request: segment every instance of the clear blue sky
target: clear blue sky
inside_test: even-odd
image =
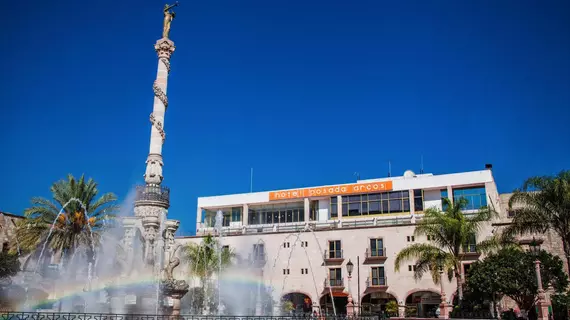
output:
[[[570,166],[570,1],[300,1],[228,1],[181,1],[170,35],[178,47],[173,57],[168,91],[170,103],[166,116],[165,185],[172,187],[170,217],[182,220],[182,234],[194,232],[197,196],[249,192],[250,167],[255,167],[254,191],[350,182],[355,171],[365,178],[386,176],[390,159],[394,176],[409,168],[419,172],[422,154],[426,173],[447,173],[482,169],[485,163],[492,163],[500,192],[509,192],[529,176],[555,173]],[[71,173],[96,178],[102,191],[113,191],[123,198],[134,184],[141,183],[148,147],[153,96],[151,89],[158,63],[152,46],[162,33],[162,0],[37,1],[39,0],[3,2],[0,18],[2,51],[1,67],[2,113],[0,129],[2,148],[0,210],[21,214],[32,196],[49,196],[49,184]]]

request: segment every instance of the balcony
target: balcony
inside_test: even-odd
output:
[[[340,279],[331,278],[327,277],[324,282],[324,286],[325,290],[327,290],[331,289],[334,291],[343,291],[344,289],[344,282],[342,278]]]
[[[478,259],[481,254],[477,250],[477,248],[475,244],[470,244],[466,246],[463,246],[462,251],[461,255],[460,253],[460,258],[463,260],[474,260]]]
[[[159,185],[140,185],[136,187],[136,191],[135,206],[144,205],[157,205],[164,208],[169,208],[169,201],[170,189],[167,187]]]
[[[386,291],[388,287],[387,278],[385,277],[368,277],[366,280],[366,288],[364,292],[364,294],[368,294],[380,292],[384,292]]]
[[[344,259],[343,254],[343,250],[326,250],[323,255],[323,258],[325,265],[339,265],[343,263]]]
[[[363,264],[375,264],[382,263],[387,259],[386,252],[386,248],[378,248],[374,249],[368,248],[365,252],[365,258]]]

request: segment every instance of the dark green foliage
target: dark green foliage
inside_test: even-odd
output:
[[[0,278],[12,277],[17,274],[20,270],[20,263],[17,254],[11,254],[7,252],[0,252]]]
[[[558,292],[564,292],[568,285],[568,278],[564,272],[562,260],[545,251],[540,251],[538,255],[513,248],[506,248],[490,255],[483,260],[473,263],[467,275],[466,286],[471,293],[483,299],[491,301],[498,301],[503,295],[511,298],[519,305],[521,309],[530,310],[536,303],[538,287],[537,285],[534,260],[541,260],[541,272],[542,284],[545,289],[550,285]]]

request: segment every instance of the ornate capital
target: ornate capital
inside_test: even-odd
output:
[[[164,208],[157,206],[145,205],[141,205],[143,206],[135,206],[134,210],[135,214],[135,216],[144,218],[147,217],[155,217],[158,224],[158,218],[162,212],[163,212]],[[144,221],[143,219],[143,223],[144,225]]]
[[[172,54],[175,50],[174,42],[169,39],[165,38],[161,38],[156,42],[154,46],[156,51],[159,58],[163,58],[170,59],[170,58]]]

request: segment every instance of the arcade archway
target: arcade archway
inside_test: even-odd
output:
[[[312,312],[312,305],[313,303],[311,297],[303,293],[297,292],[286,293],[282,298],[282,302],[288,302],[291,309],[290,311],[295,314],[306,314]],[[289,311],[288,309],[283,311]],[[286,303],[282,305],[287,305]]]
[[[386,310],[386,305],[391,301],[395,302],[397,306],[397,298],[389,293],[385,292],[373,292],[367,294],[362,297],[361,302],[362,310],[360,311],[364,314],[372,314],[379,315],[383,314]],[[398,312],[397,310],[390,312],[388,316],[394,317],[398,317]]]
[[[327,293],[322,296],[321,297],[319,302],[321,310],[321,314],[326,314],[333,315],[335,310],[336,310],[337,315],[342,315],[346,314],[346,307],[348,303],[348,294],[344,292],[340,291],[332,291],[333,297],[331,297],[330,293]],[[332,306],[334,302],[334,307]]]
[[[423,291],[418,291],[410,293],[406,298],[406,317],[432,318],[435,317],[437,308],[441,302],[441,298],[440,294],[434,291],[425,290]]]

